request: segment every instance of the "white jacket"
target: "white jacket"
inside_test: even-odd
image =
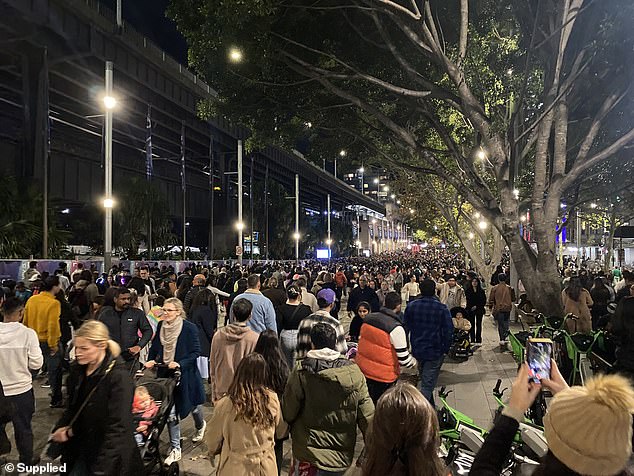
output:
[[[18,322],[0,323],[0,380],[5,396],[19,395],[28,391],[32,388],[32,379],[31,370],[35,371],[41,368],[43,364],[43,357],[40,347],[38,337],[35,331]]]

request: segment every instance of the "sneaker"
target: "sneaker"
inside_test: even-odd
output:
[[[199,442],[203,439],[205,433],[206,427],[206,423],[207,422],[203,421],[203,426],[199,429],[197,429],[195,435],[193,436],[191,441],[194,443]]]
[[[41,388],[50,388],[51,386],[48,380],[48,379],[43,383],[41,384]]]
[[[181,450],[176,448],[173,448],[165,460],[164,463],[165,466],[169,466],[173,463],[181,460]]]

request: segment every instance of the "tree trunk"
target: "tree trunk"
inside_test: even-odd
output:
[[[614,237],[616,229],[616,212],[613,210],[610,215],[609,233],[607,239],[606,243],[607,253],[604,263],[604,269],[606,273],[612,269],[613,264],[612,262],[614,254]]]

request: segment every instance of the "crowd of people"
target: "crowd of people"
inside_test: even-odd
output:
[[[178,371],[179,379],[167,425],[170,447],[164,463],[168,466],[182,459],[180,421],[191,415],[194,423],[193,443],[205,442],[218,475],[281,475],[284,441],[291,440],[290,474],[294,476],[338,476],[354,466],[358,430],[366,442],[362,457],[355,462],[363,475],[449,475],[449,470],[438,456],[439,426],[434,405],[434,389],[457,330],[468,333],[475,348],[482,344],[482,322],[488,306],[497,323],[500,345],[506,346],[513,305],[531,306],[521,282],[516,292],[509,284],[508,268],[501,266],[487,284],[457,256],[437,249],[419,253],[390,253],[368,258],[350,258],[321,263],[268,263],[249,266],[191,265],[179,274],[169,266],[147,265],[131,270],[115,268],[104,274],[81,267],[69,274],[63,263],[51,276],[39,271],[33,261],[21,282],[8,282],[0,291],[3,321],[0,325],[0,456],[12,448],[4,427],[12,421],[20,463],[35,464],[31,423],[35,408],[33,379],[40,371],[42,386],[50,389],[50,406],[62,412],[50,436],[49,456],[61,456],[71,474],[142,474],[143,464],[138,448],[145,440],[157,408],[146,388],[134,385],[134,373],[143,369],[169,379]],[[563,272],[562,297],[566,311],[579,316],[576,331],[588,332],[601,326],[610,328],[618,339],[617,368],[624,376],[599,377],[584,388],[568,388],[554,366],[552,378],[539,384],[529,383],[524,365],[520,368],[509,405],[477,457],[471,474],[498,474],[523,414],[543,385],[555,395],[545,427],[550,449],[537,474],[623,474],[631,452],[634,394],[629,380],[634,374],[634,274],[626,270],[617,276],[593,275],[583,271],[577,274]],[[587,408],[596,409],[596,417],[573,420],[570,408]],[[417,388],[400,377],[404,368],[417,368]],[[595,429],[607,440],[589,450],[589,433]],[[213,405],[213,415],[205,415],[207,402]],[[350,317],[349,329],[341,320]]]

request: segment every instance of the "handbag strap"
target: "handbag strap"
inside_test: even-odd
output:
[[[88,403],[91,398],[94,394],[96,390],[99,385],[113,368],[116,362],[116,359],[113,359],[107,368],[105,372],[97,383],[91,390],[84,400],[83,402],[67,426],[72,427],[72,426]]]

